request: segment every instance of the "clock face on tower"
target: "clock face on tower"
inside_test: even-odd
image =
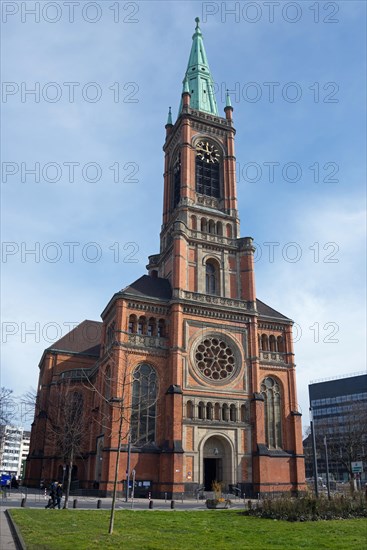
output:
[[[207,141],[201,140],[196,145],[196,153],[198,158],[202,161],[209,163],[219,163],[220,155],[218,149]]]
[[[205,138],[201,138],[195,143],[196,163],[196,192],[200,194],[217,198],[220,198],[220,172],[221,156],[217,146]]]

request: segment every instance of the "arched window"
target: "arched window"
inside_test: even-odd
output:
[[[268,447],[276,448],[282,446],[281,412],[281,392],[279,383],[271,377],[266,377],[261,384],[261,392],[264,398],[264,413],[265,435],[266,443]]]
[[[269,351],[268,338],[269,337],[265,334],[262,334],[261,339],[261,349],[264,351]]]
[[[284,341],[282,336],[278,336],[277,339],[277,346],[278,352],[283,353],[284,353],[285,349],[284,348]]]
[[[191,228],[192,230],[196,230],[197,228],[197,221],[196,216],[192,215],[191,218]]]
[[[107,347],[109,347],[115,340],[115,321],[114,321],[108,326],[107,330],[106,341]]]
[[[247,414],[246,405],[241,405],[241,422],[246,422],[247,416]]]
[[[201,221],[200,227],[202,232],[206,232],[207,230],[207,222],[206,218],[202,218]]]
[[[215,234],[216,230],[215,232],[215,222],[213,220],[209,220],[208,228],[208,232],[211,234]]]
[[[220,157],[219,152],[214,145],[206,141],[200,141],[196,147],[196,192],[200,194],[220,198]]]
[[[198,407],[198,417],[200,420],[204,420],[205,418],[205,406],[203,402],[199,402]]]
[[[179,202],[180,202],[181,188],[181,158],[179,153],[174,164],[173,171],[173,207],[176,207]]]
[[[156,332],[156,322],[155,318],[150,318],[148,322],[147,333],[148,336],[155,336]]]
[[[233,403],[230,407],[230,419],[232,422],[236,422],[237,420],[237,410],[235,405]]]
[[[194,416],[193,411],[193,405],[192,401],[188,401],[186,405],[186,418],[191,419],[193,419]]]
[[[164,337],[166,336],[165,331],[165,323],[164,319],[160,319],[158,323],[157,334],[158,337]]]
[[[222,405],[222,420],[224,421],[228,421],[229,419],[229,409],[227,404],[226,403]]]
[[[157,387],[157,376],[154,368],[147,364],[141,364],[134,370],[133,377],[132,402],[131,427],[131,439],[134,446],[141,446],[155,441],[156,415]]]
[[[137,333],[140,335],[146,334],[146,318],[143,316],[139,318],[138,324],[138,328]]]
[[[84,403],[83,396],[80,392],[76,391],[71,391],[66,388],[65,394],[60,394],[60,397],[62,404],[60,412],[61,412],[60,419],[61,417],[63,426],[70,428],[70,433],[74,430],[80,431],[83,423],[84,422],[80,419],[83,418],[83,411]],[[77,438],[79,437],[76,432],[75,437]]]
[[[111,387],[111,369],[108,365],[105,372],[104,383],[104,391],[103,412],[105,416],[108,416],[110,412]]]
[[[217,235],[222,236],[223,234],[223,232],[222,223],[218,221],[216,225],[216,231]]]
[[[219,283],[218,270],[216,265],[213,262],[209,261],[206,264],[206,269],[205,273],[206,279],[206,293],[213,295],[219,295]]]
[[[137,319],[136,315],[131,315],[129,316],[128,331],[130,333],[136,333],[137,329]]]
[[[220,419],[221,421],[221,407],[219,403],[215,403],[214,410],[214,419],[219,421]]]
[[[274,352],[278,351],[276,349],[276,340],[274,335],[270,335],[269,339],[269,343],[270,351]]]
[[[208,402],[206,406],[206,417],[208,420],[212,420],[213,418],[213,406],[211,402]]]

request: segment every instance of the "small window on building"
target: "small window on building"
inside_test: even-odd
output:
[[[158,323],[157,336],[160,337],[164,337],[166,336],[165,331],[165,321],[162,319],[160,319]]]
[[[206,279],[206,293],[213,295],[219,295],[219,270],[214,262],[208,260],[206,263],[205,275]]]

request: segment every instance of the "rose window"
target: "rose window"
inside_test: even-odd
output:
[[[235,356],[233,351],[226,341],[216,337],[208,337],[197,345],[194,356],[196,366],[203,376],[208,379],[214,381],[222,381],[227,380],[232,377],[236,370],[236,363]]]

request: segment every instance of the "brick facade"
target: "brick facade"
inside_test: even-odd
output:
[[[48,436],[48,409],[50,402],[57,403],[64,382],[82,394],[90,419],[90,428],[82,457],[77,458],[74,478],[81,488],[95,489],[104,494],[111,491],[118,443],[119,409],[109,399],[123,399],[122,448],[118,480],[124,480],[128,457],[128,438],[130,433],[130,470],[135,469],[139,491],[172,496],[209,486],[215,478],[226,486],[236,485],[249,495],[271,491],[298,491],[304,489],[304,468],[300,415],[297,411],[292,321],[256,298],[253,239],[249,237],[240,238],[235,175],[236,169],[232,107],[226,107],[224,118],[190,108],[190,93],[183,92],[182,111],[176,123],[166,125],[163,215],[159,254],[149,257],[148,273],[112,297],[102,314],[102,323],[85,322],[46,351],[41,359],[37,412],[32,428],[31,448],[27,468],[27,483],[38,486],[40,480],[60,477],[63,462]],[[156,378],[156,399],[150,410],[153,432],[147,430],[144,445],[133,440],[132,413],[138,405],[132,405],[134,373],[140,365],[148,365]],[[197,193],[198,156],[203,148],[218,151],[220,193],[217,197]],[[214,161],[204,152],[204,168]],[[149,423],[148,416],[139,405],[144,422]]]

